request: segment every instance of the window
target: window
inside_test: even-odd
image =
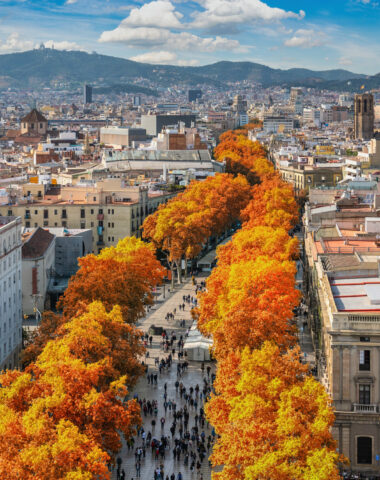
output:
[[[90,209],[92,210],[90,211],[92,216],[94,213],[94,209]]]
[[[25,227],[28,228],[30,228],[30,221],[26,221],[25,223]]]
[[[66,209],[63,209],[62,212],[62,218],[67,218],[67,213]]]
[[[112,214],[114,214],[114,209],[111,210]]]
[[[48,210],[44,210],[44,219],[47,219],[49,215],[49,211]]]
[[[99,209],[98,213],[101,214],[103,214],[103,209]]]
[[[83,221],[80,222],[80,227],[81,229],[85,229],[86,227],[86,223]]]
[[[358,437],[357,440],[357,463],[360,464],[372,464],[372,438],[370,437]]]
[[[369,371],[370,369],[370,350],[360,350],[359,355],[359,370],[362,371]]]
[[[43,126],[43,123],[40,123],[40,127],[42,130]]]
[[[8,216],[12,216],[12,210],[8,210]]]
[[[366,384],[360,384],[359,387],[359,404],[368,405],[371,403],[371,386]]]
[[[108,209],[108,214],[110,214],[110,209]]]
[[[58,214],[58,210],[55,209],[54,211],[54,215],[57,215]]]
[[[96,201],[96,197],[93,197],[93,201],[95,202]],[[99,213],[100,213],[100,212],[99,211]]]
[[[48,225],[48,221],[44,220],[43,225],[45,227],[49,226]]]
[[[94,222],[91,222],[91,227],[94,227]]]
[[[367,99],[364,99],[363,106],[364,113],[367,113]]]
[[[38,214],[38,210],[36,210],[33,212],[37,215]]]
[[[67,222],[66,221],[62,221],[62,227],[65,228],[67,227]]]
[[[85,218],[85,209],[81,209],[80,212],[80,216],[81,218]]]
[[[360,342],[370,342],[370,340],[371,342],[370,337],[360,337]]]

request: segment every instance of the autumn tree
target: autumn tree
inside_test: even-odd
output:
[[[207,291],[200,296],[200,307],[193,312],[201,332],[213,337],[213,352],[218,362],[214,393],[206,406],[206,414],[219,436],[211,458],[213,465],[219,467],[213,478],[223,480],[304,480],[312,478],[316,480],[338,479],[338,457],[330,431],[334,418],[329,399],[323,387],[307,374],[307,366],[300,363],[300,351],[296,344],[295,327],[292,321],[293,311],[299,300],[299,293],[295,287],[295,260],[298,255],[298,242],[288,234],[298,220],[298,208],[292,188],[282,180],[269,161],[265,150],[261,145],[248,139],[245,131],[241,129],[224,133],[214,153],[218,160],[226,162],[227,170],[235,175],[243,173],[253,186],[252,199],[241,214],[244,221],[241,231],[234,235],[231,242],[217,250],[218,264],[207,280]]]
[[[322,385],[306,374],[307,368],[299,362],[300,349],[293,349],[283,353],[274,343],[266,342],[257,351],[246,348],[240,352],[233,352],[220,361],[220,374],[215,383],[216,392],[206,406],[206,411],[219,437],[213,450],[212,463],[223,467],[221,473],[214,473],[213,478],[220,480],[259,480],[264,478],[274,480],[308,480],[312,478],[319,480],[338,480],[339,476],[337,467],[338,457],[336,445],[331,436],[330,431],[334,418],[328,397]]]
[[[84,454],[78,446],[77,456],[72,453],[76,463],[73,475],[81,466],[81,455],[94,460],[97,473],[93,475],[86,470],[87,478],[95,478],[103,473],[100,466],[116,455],[122,445],[120,435],[131,436],[140,422],[140,408],[135,400],[123,401],[128,392],[125,385],[136,380],[140,366],[130,350],[125,352],[128,342],[119,337],[120,329],[124,329],[126,338],[133,335],[138,339],[140,335],[133,326],[125,324],[118,306],[109,312],[99,303],[90,304],[86,312],[63,325],[64,334],[48,342],[35,362],[28,367],[25,372],[9,371],[0,376],[0,409],[2,413],[0,423],[0,451],[0,464],[5,463],[10,454],[12,435],[17,450],[15,471],[23,471],[25,461],[31,450],[35,459],[35,469],[42,472],[46,462],[60,460],[59,451],[54,445],[59,432],[73,436],[72,442],[83,443]],[[67,442],[68,456],[72,447],[68,437]],[[50,440],[52,444],[49,451]]]
[[[172,271],[177,267],[179,282],[180,280],[181,260],[194,258],[198,255],[210,236],[220,234],[239,218],[240,211],[247,205],[251,194],[251,189],[244,177],[238,175],[235,179],[232,175],[218,174],[202,182],[193,181],[185,191],[165,204],[160,206],[157,211],[146,219],[143,225],[144,237],[152,241],[155,246],[166,253],[168,262]]]
[[[24,367],[35,361],[39,354],[41,353],[47,342],[56,338],[60,326],[65,322],[64,318],[60,315],[50,311],[48,311],[43,313],[40,323],[36,329],[29,334],[25,349],[22,352],[22,363]]]
[[[165,271],[156,258],[153,246],[133,237],[120,240],[117,246],[104,249],[99,256],[91,255],[79,259],[80,269],[70,280],[68,286],[57,307],[62,309],[65,317],[70,318],[84,311],[88,304],[97,300],[101,301],[108,312],[116,305],[120,306],[125,321],[132,324],[145,314],[145,305],[153,304],[153,288],[162,281]]]

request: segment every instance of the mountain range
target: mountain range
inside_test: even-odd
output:
[[[142,90],[141,83],[146,88],[148,83],[152,88],[174,86],[172,85],[195,86],[205,84],[228,90],[229,84],[245,81],[261,84],[265,87],[278,85],[315,87],[346,91],[358,91],[364,83],[366,89],[380,87],[380,75],[368,76],[341,69],[320,71],[298,68],[284,70],[271,68],[257,63],[221,61],[210,65],[195,67],[189,67],[165,65],[152,65],[115,57],[80,51],[63,51],[47,48],[41,48],[23,52],[0,55],[0,88],[15,87],[33,89],[45,86],[90,83],[99,88],[109,88],[113,91],[138,92],[156,94],[154,90]]]

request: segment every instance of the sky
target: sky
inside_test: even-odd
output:
[[[275,68],[288,68],[299,67],[320,70],[343,68],[358,73],[375,74],[380,72],[380,0],[307,0],[158,0],[146,2],[135,0],[0,0],[0,54],[28,50],[41,44],[58,49],[92,51],[147,63],[182,65],[204,65],[223,60],[256,62]]]

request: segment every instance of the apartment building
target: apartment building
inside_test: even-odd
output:
[[[15,205],[0,206],[0,214],[4,215],[13,214],[21,217],[23,226],[28,228],[39,227],[51,228],[61,227],[69,229],[91,229],[93,238],[93,252],[98,253],[104,247],[116,245],[119,239],[129,236],[141,236],[140,227],[147,216],[154,211],[160,204],[165,202],[175,194],[149,191],[148,186],[131,186],[125,185],[123,180],[110,178],[100,181],[95,184],[79,184],[72,186],[56,186],[44,192],[43,188],[39,190],[40,195],[31,197],[28,193],[32,187],[28,185],[23,186],[25,197],[18,199]]]
[[[0,370],[8,368],[13,368],[19,366],[19,355],[21,351],[22,343],[22,312],[21,267],[22,263],[21,256],[21,218],[14,216],[0,216]]]
[[[377,192],[352,193],[348,190],[332,201],[331,205],[309,204],[305,213],[306,290],[311,313],[310,319],[316,351],[319,378],[331,396],[336,417],[333,433],[340,450],[350,461],[350,470],[367,476],[380,475],[379,455],[380,449],[380,426],[378,421],[380,410],[380,224]]]
[[[339,164],[321,164],[318,166],[308,165],[304,165],[294,162],[295,163],[286,162],[282,162],[279,169],[281,175],[284,180],[290,183],[294,186],[296,192],[314,187],[332,187],[337,185],[339,181],[341,181],[343,177],[342,166]]]

